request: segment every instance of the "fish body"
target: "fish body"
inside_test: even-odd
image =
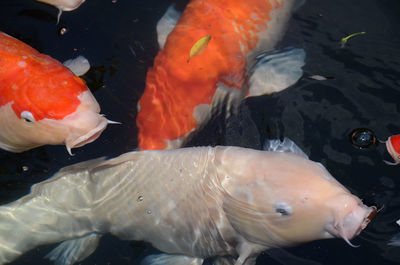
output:
[[[386,147],[388,152],[391,156],[393,158],[394,162],[384,161],[386,164],[392,165],[396,165],[400,163],[400,134],[396,135],[394,135],[389,137],[386,141]]]
[[[199,147],[157,151],[130,152],[109,160],[99,159],[81,163],[63,169],[51,178],[32,187],[30,194],[12,203],[0,207],[0,264],[10,262],[25,252],[43,244],[63,242],[47,256],[58,264],[72,264],[90,255],[95,249],[102,234],[109,233],[126,240],[145,240],[166,254],[146,257],[144,264],[201,264],[205,258],[214,258],[222,264],[253,265],[258,254],[267,249],[290,246],[313,240],[339,237],[347,241],[357,235],[368,223],[370,214],[376,210],[366,206],[331,176],[321,164],[313,162],[300,154],[262,151],[236,147]]]
[[[212,112],[220,102],[226,101],[228,106],[233,105],[248,95],[254,96],[279,91],[294,83],[302,74],[297,75],[290,83],[278,89],[270,89],[269,84],[273,78],[268,77],[262,88],[256,93],[252,93],[252,87],[247,91],[248,80],[254,71],[253,67],[258,59],[256,56],[263,52],[272,50],[277,42],[281,37],[295,4],[295,0],[248,0],[212,0],[208,1],[200,0],[191,0],[180,17],[178,12],[170,8],[159,22],[157,26],[161,49],[155,58],[153,67],[148,70],[145,90],[138,104],[137,126],[139,130],[139,150],[174,148],[181,146],[188,136],[208,120]],[[192,57],[193,50],[202,52]]]
[[[78,147],[91,142],[98,138],[101,133],[106,127],[108,122],[100,113],[100,107],[83,80],[75,75],[66,67],[56,60],[41,53],[20,41],[0,31],[0,148],[13,152],[21,152],[39,146],[49,144],[54,145],[65,144],[70,153],[71,148]]]

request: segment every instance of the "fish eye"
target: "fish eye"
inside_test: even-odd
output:
[[[21,119],[22,118],[27,122],[34,122],[35,120],[35,118],[34,118],[32,113],[28,111],[24,111],[19,115],[21,115]]]
[[[274,206],[276,213],[279,213],[283,216],[288,216],[292,214],[293,212],[292,207],[288,204],[285,202],[276,202]]]

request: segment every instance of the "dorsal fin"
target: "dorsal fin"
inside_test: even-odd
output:
[[[290,139],[286,137],[285,137],[282,142],[280,139],[271,139],[266,141],[263,148],[265,151],[282,152],[288,152],[297,154],[304,157],[308,159],[308,158],[307,154],[302,151],[300,147],[299,147]]]

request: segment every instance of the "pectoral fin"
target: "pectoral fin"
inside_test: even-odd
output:
[[[167,10],[165,13],[158,22],[156,27],[157,31],[158,40],[159,48],[163,49],[166,42],[166,40],[171,31],[173,30],[177,23],[181,15],[181,13],[176,10],[172,4]]]
[[[150,255],[145,258],[145,259],[141,261],[141,265],[200,265],[203,263],[203,259],[191,257],[180,255],[158,254],[156,255]]]
[[[67,67],[77,76],[81,76],[85,74],[90,68],[90,64],[89,62],[84,56],[80,55],[76,58],[67,60],[62,64]]]
[[[297,154],[304,157],[308,159],[308,156],[302,151],[300,147],[299,147],[290,139],[286,137],[281,142],[280,139],[272,139],[265,142],[263,150],[267,151],[280,152],[289,152]]]
[[[65,241],[60,244],[53,250],[44,257],[47,258],[55,262],[56,265],[70,265],[75,263],[84,259],[94,252],[98,245],[101,235],[97,234],[90,234],[90,235],[80,238],[72,240]]]
[[[305,58],[305,53],[303,49],[295,48],[287,48],[287,49],[264,53],[256,57],[258,61],[253,68],[251,72],[249,91],[248,97],[274,93],[281,91],[296,83],[301,77],[303,73],[302,68]]]

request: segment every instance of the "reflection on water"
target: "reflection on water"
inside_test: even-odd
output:
[[[265,139],[287,136],[292,139],[314,160],[322,162],[337,179],[368,204],[383,208],[367,228],[353,243],[362,245],[358,249],[351,248],[340,240],[329,240],[314,242],[290,249],[291,253],[299,257],[324,264],[397,264],[400,260],[400,248],[386,246],[388,241],[400,228],[395,222],[400,216],[400,166],[389,166],[382,162],[390,159],[383,144],[378,144],[366,149],[353,148],[348,136],[355,128],[369,128],[382,140],[400,132],[399,118],[400,114],[400,37],[398,33],[400,5],[397,0],[339,0],[332,2],[313,0],[307,0],[294,17],[289,26],[288,32],[279,47],[295,46],[303,48],[307,53],[304,77],[295,86],[278,94],[247,99],[236,116],[232,116],[228,122],[223,120],[224,113],[214,119],[193,138],[189,145],[228,144],[260,148]],[[20,154],[11,154],[0,150],[0,203],[10,202],[29,192],[31,185],[45,179],[63,166],[103,155],[112,156],[137,148],[135,120],[136,114],[136,104],[144,88],[146,69],[150,66],[157,51],[155,24],[169,5],[174,2],[181,6],[187,1],[121,1],[116,2],[88,0],[78,10],[63,13],[60,24],[56,25],[56,10],[31,0],[2,0],[0,4],[0,30],[13,35],[43,52],[63,61],[82,53],[94,66],[84,78],[102,107],[102,112],[110,119],[122,122],[122,125],[110,126],[96,142],[77,149],[75,157],[69,157],[63,146],[43,147]],[[137,264],[143,255],[155,251],[146,245],[134,245],[108,236],[102,239],[98,250],[81,264]],[[55,246],[44,246],[29,253],[11,264],[52,264],[41,258]],[[344,48],[340,47],[340,39],[360,30],[367,33],[351,38]],[[259,257],[257,264],[282,264],[265,254]],[[322,81],[306,78],[314,74],[332,78]],[[62,36],[57,35],[62,26],[69,30]]]

